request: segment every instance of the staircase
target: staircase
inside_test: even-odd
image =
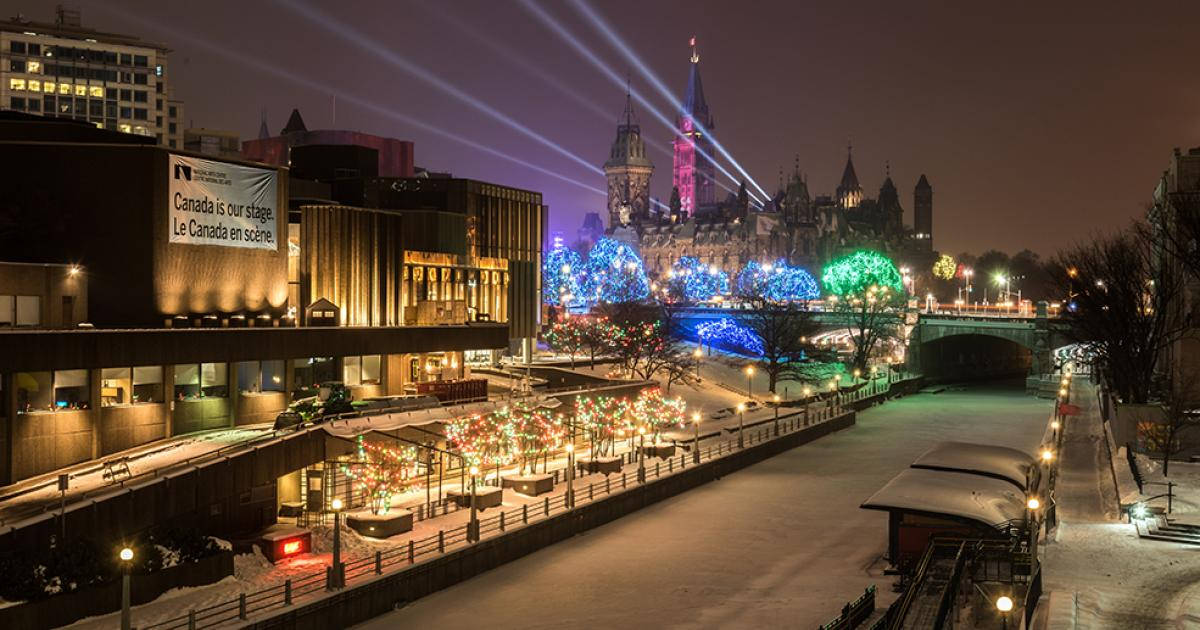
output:
[[[1180,523],[1161,515],[1155,515],[1151,517],[1140,519],[1134,519],[1140,537],[1145,539],[1196,545],[1200,545],[1200,526]]]

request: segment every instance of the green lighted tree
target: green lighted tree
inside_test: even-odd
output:
[[[887,256],[868,250],[861,250],[831,261],[823,270],[822,279],[832,310],[844,314],[846,327],[854,345],[850,366],[865,371],[869,359],[884,342],[898,338],[900,334],[900,320],[905,302],[901,273]]]

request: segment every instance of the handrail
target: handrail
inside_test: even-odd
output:
[[[282,608],[294,604],[297,598],[326,589],[326,574],[324,570],[255,591],[241,594],[235,599],[192,610],[183,615],[140,627],[144,630],[163,630],[207,628],[236,620],[245,620],[251,613]],[[409,566],[449,552],[453,546],[468,544],[466,523],[421,539],[412,539],[391,549],[343,562],[343,571],[346,584],[368,579],[391,567]],[[575,507],[568,507],[566,494],[560,494],[479,519],[479,533],[499,535],[514,527],[551,518]],[[637,471],[622,470],[619,477],[610,477],[574,487],[575,505],[586,504],[637,485]],[[829,421],[848,412],[843,407],[835,412],[813,418],[798,410],[780,418],[780,437],[790,435],[811,425]],[[689,453],[644,465],[645,479],[671,475],[695,465]],[[729,456],[740,451],[735,436],[708,444],[700,450],[700,463]],[[780,439],[766,426],[745,432],[747,445]]]

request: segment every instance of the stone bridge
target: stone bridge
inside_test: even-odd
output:
[[[1053,367],[1053,351],[1070,343],[1059,320],[1049,316],[1046,302],[1040,302],[1033,317],[936,313],[922,312],[913,307],[903,315],[903,327],[907,343],[907,364],[910,369],[934,378],[980,378],[1050,372]],[[680,308],[680,320],[688,330],[701,323],[726,318],[737,319],[748,311],[733,308]],[[846,314],[834,312],[819,312],[817,318],[825,330],[831,333],[846,329],[851,320]]]

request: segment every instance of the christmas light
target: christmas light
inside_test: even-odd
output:
[[[953,280],[958,270],[958,266],[950,255],[942,254],[934,264],[932,268],[932,274],[937,278],[944,280]]]
[[[673,294],[687,301],[696,302],[708,300],[718,295],[729,293],[729,282],[727,274],[713,266],[704,265],[697,257],[685,256],[676,261],[668,273],[669,286]]]
[[[375,442],[367,442],[361,434],[356,441],[356,460],[342,464],[341,470],[364,495],[373,514],[386,514],[390,509],[392,496],[405,491],[417,476],[417,451],[415,447],[407,446],[390,446]]]
[[[761,339],[751,330],[739,324],[731,318],[722,318],[714,321],[704,322],[695,327],[697,337],[703,342],[711,346],[717,346],[729,350],[745,352],[758,356],[763,355],[763,345]]]
[[[655,387],[642,390],[629,407],[630,414],[635,425],[641,428],[645,428],[652,436],[651,443],[656,443],[662,431],[669,428],[683,428],[685,421],[686,403],[680,398],[669,399],[664,397],[660,388]]]
[[[869,250],[861,250],[832,261],[823,269],[822,280],[826,292],[835,296],[864,298],[871,299],[874,293],[892,290],[899,292],[903,291],[902,277],[899,271],[890,259],[880,253]]]
[[[580,280],[585,270],[580,255],[574,250],[560,244],[544,255],[542,269],[542,287],[544,304],[558,306],[565,306],[582,301],[583,294]]]
[[[588,302],[613,303],[638,301],[646,298],[649,294],[649,283],[641,260],[636,251],[628,245],[610,238],[601,238],[591,250],[586,265],[586,275],[582,288]]]
[[[820,297],[820,291],[816,281],[810,273],[799,267],[788,266],[783,260],[761,266],[757,261],[752,260],[743,267],[736,280],[736,291],[739,295],[765,298],[774,301],[800,301],[813,300]]]

